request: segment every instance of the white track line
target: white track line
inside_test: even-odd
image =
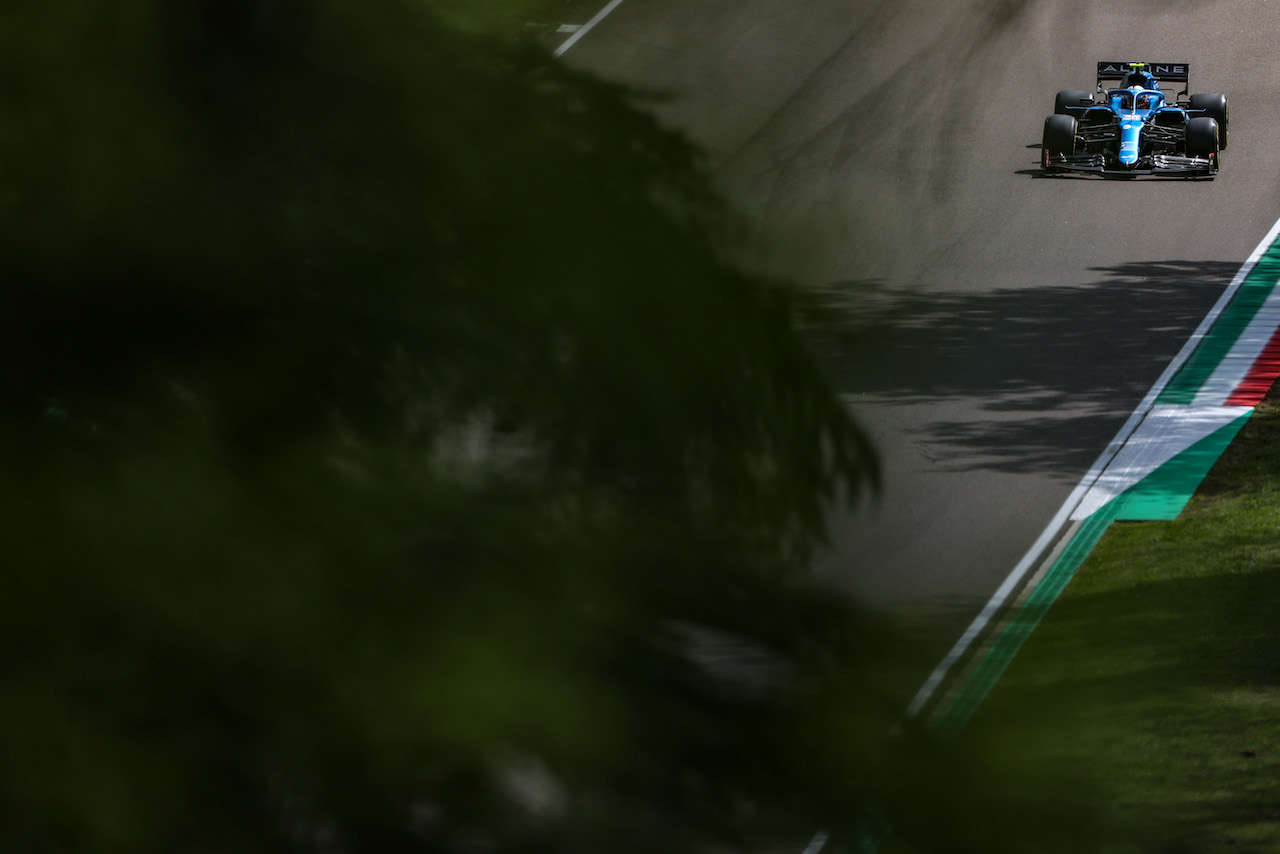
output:
[[[1248,274],[1280,234],[1279,219],[1237,273],[1228,287],[1114,438],[1073,491],[1042,533],[948,653],[930,675],[906,710],[907,717],[915,717],[929,701],[953,666],[965,653],[1019,586],[1033,566],[1037,565],[1043,554],[1070,522],[1072,513],[1133,435],[1154,406],[1156,400],[1167,384],[1190,357],[1234,296]]]
[[[564,42],[553,54],[557,58],[561,56],[568,50],[581,38],[621,4],[624,0],[611,0],[611,2]]]
[[[824,832],[817,832],[802,854],[819,854],[826,845],[828,838],[828,834]]]
[[[1100,458],[1083,481],[1073,491],[1062,507],[952,648],[929,676],[905,711],[908,717],[916,717],[933,695],[950,670],[969,648],[1003,606],[1044,552],[1068,523],[1072,512],[1088,490],[1086,483],[1091,486],[1111,459],[1105,452],[1104,459]]]

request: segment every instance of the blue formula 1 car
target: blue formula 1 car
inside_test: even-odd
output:
[[[1183,101],[1189,90],[1189,64],[1183,63],[1098,62],[1096,92],[1104,97],[1096,102],[1092,92],[1066,89],[1056,95],[1054,114],[1045,119],[1042,146],[1042,168],[1047,172],[1074,171],[1129,178],[1138,175],[1168,175],[1211,178],[1219,171],[1220,153],[1228,144],[1228,106],[1224,94],[1194,94]],[[1185,84],[1172,104],[1167,103],[1161,81]],[[1120,87],[1103,90],[1104,81],[1120,81]]]

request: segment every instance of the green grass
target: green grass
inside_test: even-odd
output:
[[[1103,824],[1113,851],[1280,852],[1280,407],[1269,399],[1246,425],[1178,520],[1171,522],[1124,522],[1113,525],[1017,658],[961,738],[992,763],[1034,773],[1049,788],[1074,779],[1064,796],[1077,800]]]

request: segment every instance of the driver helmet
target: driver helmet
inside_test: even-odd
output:
[[[1142,93],[1137,95],[1136,100],[1136,109],[1142,110],[1151,108],[1152,104],[1152,96],[1148,93]]]

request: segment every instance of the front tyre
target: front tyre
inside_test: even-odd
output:
[[[1185,131],[1185,151],[1188,156],[1201,157],[1206,157],[1212,160],[1215,172],[1219,165],[1220,146],[1219,125],[1216,119],[1202,116],[1190,119],[1187,123]]]
[[[1220,143],[1220,148],[1225,149],[1228,144],[1229,129],[1228,124],[1229,115],[1227,97],[1221,94],[1200,93],[1190,95],[1190,109],[1195,110],[1204,110],[1204,117],[1214,118],[1219,125]]]
[[[1047,117],[1044,124],[1042,139],[1042,166],[1047,170],[1051,168],[1051,161],[1058,157],[1075,155],[1076,149],[1077,120],[1071,115],[1055,114]]]

